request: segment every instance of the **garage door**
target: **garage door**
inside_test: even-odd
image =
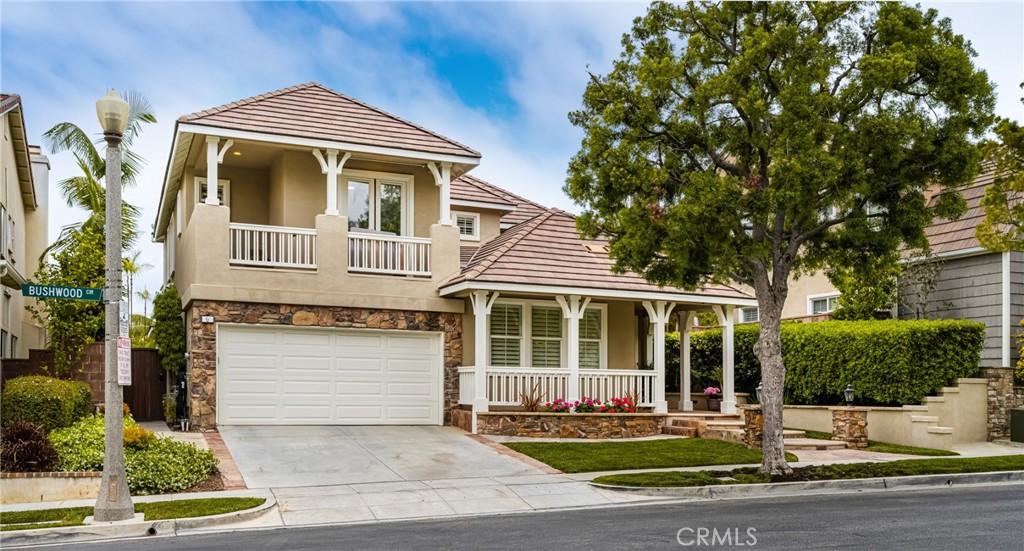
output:
[[[218,423],[228,425],[300,425],[441,424],[441,338],[440,334],[403,331],[349,330],[251,327],[221,325],[218,329],[217,408]]]

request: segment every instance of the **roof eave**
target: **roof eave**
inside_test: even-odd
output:
[[[668,291],[642,291],[551,285],[498,282],[475,280],[465,280],[452,284],[443,284],[439,289],[440,296],[449,297],[473,290],[501,291],[543,295],[578,295],[601,299],[626,300],[663,300],[693,304],[747,307],[757,306],[756,298],[731,297],[698,293],[683,293]]]

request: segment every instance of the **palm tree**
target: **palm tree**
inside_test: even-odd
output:
[[[135,293],[137,297],[143,300],[144,310],[143,318],[148,318],[148,305],[150,301],[152,301],[153,297],[152,293],[146,288],[142,288],[144,289]]]
[[[72,246],[74,233],[88,226],[103,234],[105,213],[105,191],[101,182],[105,176],[105,158],[96,147],[103,142],[102,138],[92,142],[86,132],[73,123],[63,122],[55,125],[42,135],[49,151],[55,154],[66,150],[71,151],[82,174],[56,182],[58,188],[67,205],[84,209],[89,215],[84,221],[67,225],[62,228],[56,241],[45,250],[40,260],[53,251]],[[140,132],[142,123],[156,123],[151,103],[140,93],[129,91],[122,96],[129,103],[130,111],[122,142],[122,182],[125,187],[133,186],[145,163],[144,159],[130,149],[132,143]],[[123,246],[127,249],[133,245],[138,235],[139,209],[125,202],[122,209],[123,229]]]
[[[122,258],[122,269],[127,278],[126,294],[129,301],[129,315],[131,315],[133,308],[133,285],[135,276],[147,269],[153,268],[152,264],[140,261],[141,250],[135,249],[129,256]]]

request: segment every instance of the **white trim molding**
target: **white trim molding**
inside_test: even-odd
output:
[[[1012,271],[1011,270],[1011,251],[1003,251],[1002,256],[1001,285],[1001,354],[1003,367],[1013,367],[1012,360],[1012,335],[1011,312],[1012,301],[1011,288]]]
[[[835,311],[835,309],[824,312],[815,313],[813,310],[813,300],[837,298],[842,294],[838,291],[831,291],[829,292],[811,294],[806,296],[807,315],[821,315],[833,312]]]
[[[461,240],[470,241],[480,241],[480,227],[481,217],[480,213],[460,211],[452,211],[452,217],[456,225],[459,229]],[[472,234],[462,234],[462,228],[459,224],[459,217],[472,219]]]
[[[725,305],[741,307],[758,306],[755,298],[723,297],[719,296],[681,293],[636,291],[609,289],[576,287],[478,281],[464,281],[454,285],[442,286],[439,292],[442,296],[448,297],[464,291],[482,290],[524,293],[542,295],[586,295],[597,299],[636,300],[665,300],[679,303],[709,305]]]
[[[450,205],[455,206],[477,208],[510,212],[517,210],[515,206],[497,203],[492,203],[479,201],[475,201],[455,199],[451,199]]]
[[[342,171],[345,164],[351,156],[351,152],[345,152],[340,161],[338,158],[339,151],[335,149],[326,149],[327,156],[326,160],[319,149],[313,149],[312,153],[319,163],[322,169],[322,173],[326,175],[327,205],[325,211],[325,215],[336,216],[340,215],[339,208],[338,177]]]

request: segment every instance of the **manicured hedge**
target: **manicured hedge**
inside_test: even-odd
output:
[[[0,417],[4,424],[17,421],[21,421],[34,423],[48,430],[67,427],[89,414],[92,408],[92,398],[90,386],[83,382],[58,379],[42,376],[27,376],[12,379],[7,382],[1,397]]]
[[[840,403],[843,388],[849,383],[855,388],[859,403],[873,405],[917,404],[923,398],[958,378],[977,376],[986,327],[980,323],[963,320],[881,320],[877,321],[830,321],[815,323],[784,323],[781,328],[783,359],[786,370],[786,402],[792,404],[830,405]],[[717,329],[692,333],[691,338],[691,387],[696,391],[721,382],[722,330]],[[759,329],[759,324],[746,324],[735,327],[735,361],[736,391],[752,392],[760,380],[760,364],[753,352]],[[678,355],[678,339],[675,352],[670,349],[666,353]]]

